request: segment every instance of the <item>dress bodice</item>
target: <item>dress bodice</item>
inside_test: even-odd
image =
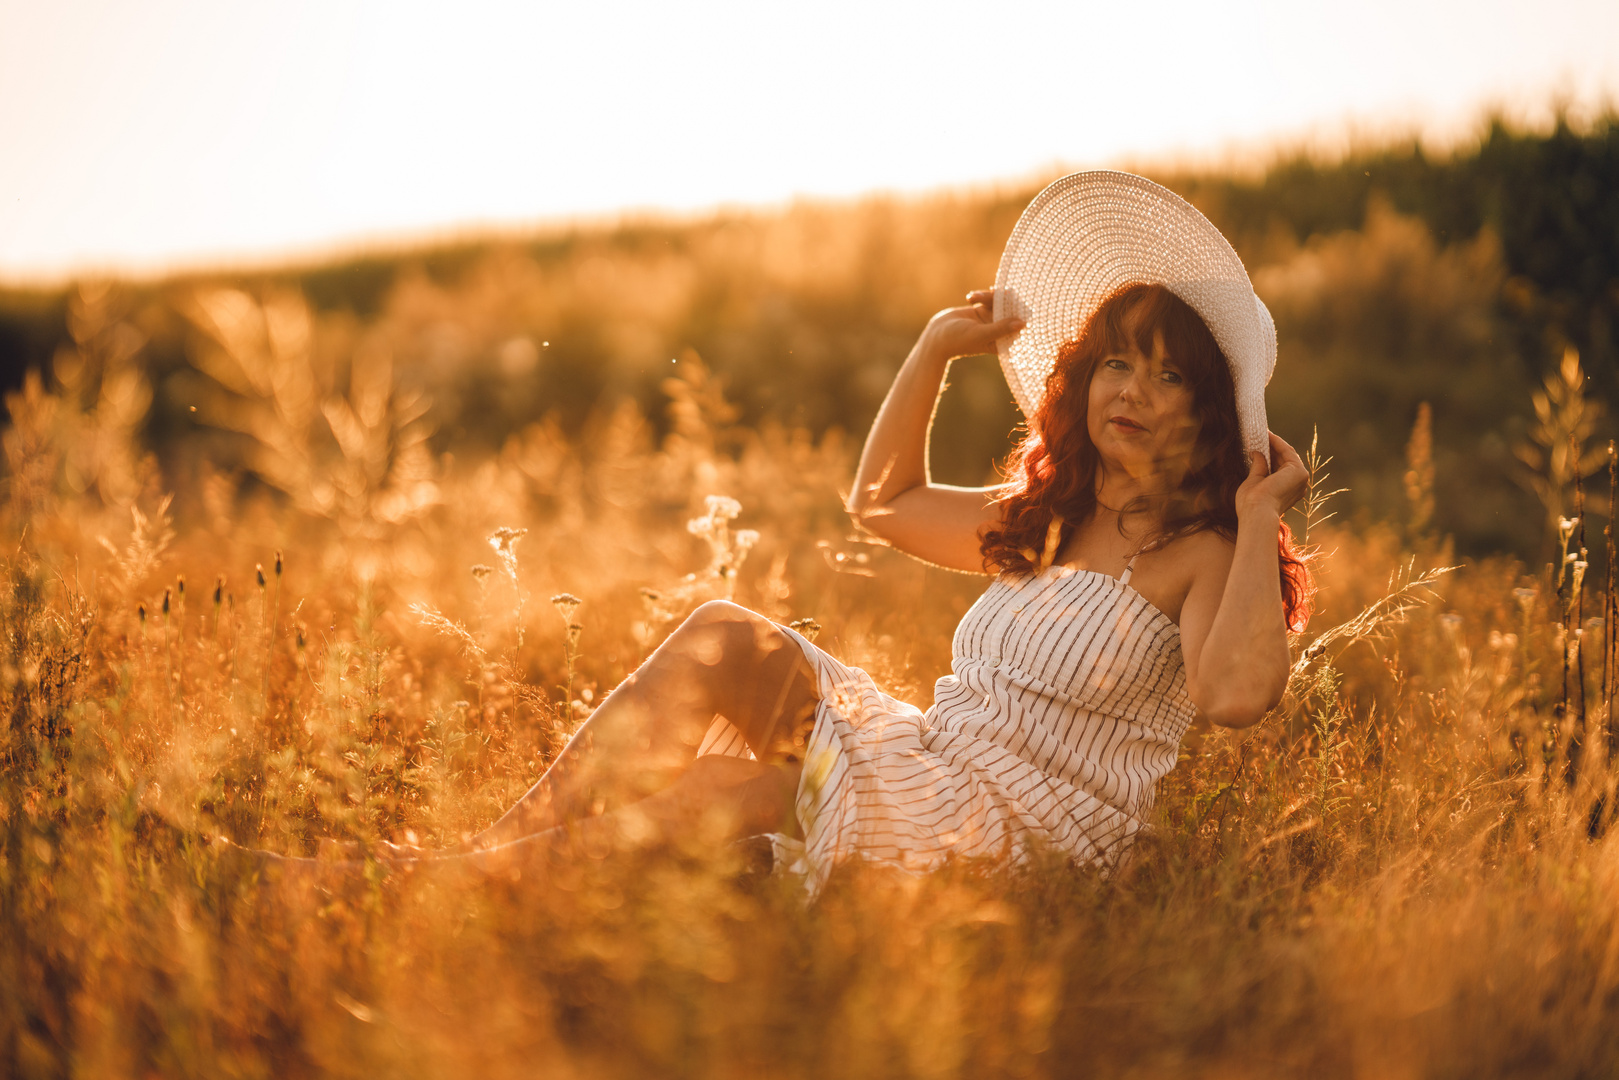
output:
[[[954,635],[952,673],[938,681],[928,719],[933,727],[993,742],[1054,777],[1086,789],[1121,810],[1139,817],[1151,804],[1154,784],[1175,765],[1180,740],[1196,712],[1187,694],[1179,628],[1126,582],[1103,573],[1055,566],[1038,574],[998,577],[964,616]]]

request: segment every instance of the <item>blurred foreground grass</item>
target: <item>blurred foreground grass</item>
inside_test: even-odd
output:
[[[791,881],[752,873],[741,853],[695,839],[687,849],[588,851],[537,881],[371,873],[365,883],[328,893],[260,874],[201,840],[215,831],[274,851],[312,852],[319,837],[448,844],[489,822],[535,779],[572,727],[699,601],[728,594],[780,620],[815,619],[821,644],[922,705],[948,664],[951,629],[985,581],[928,569],[849,535],[838,492],[851,470],[852,446],[777,427],[743,428],[695,355],[670,368],[668,436],[659,439],[632,405],[596,415],[578,440],[548,422],[526,427],[491,455],[447,461],[424,450],[420,401],[395,380],[384,355],[355,353],[346,392],[314,392],[309,328],[293,306],[220,299],[210,369],[235,392],[258,483],[196,467],[180,479],[176,515],[135,428],[143,391],[113,325],[83,327],[80,349],[8,401],[0,751],[0,1060],[7,1075],[34,1076],[1456,1076],[1609,1076],[1619,1062],[1619,851],[1606,827],[1612,802],[1603,625],[1566,610],[1575,569],[1555,580],[1503,559],[1472,563],[1423,590],[1398,588],[1450,559],[1431,527],[1434,471],[1424,430],[1411,442],[1408,524],[1315,532],[1324,593],[1291,697],[1247,736],[1195,729],[1160,796],[1158,829],[1113,877],[1038,857],[1023,866],[959,864],[923,878],[851,865],[811,904]],[[1407,617],[1329,636],[1391,591],[1422,602]],[[73,382],[93,367],[97,393]]]

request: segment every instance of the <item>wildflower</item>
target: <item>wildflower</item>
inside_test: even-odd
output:
[[[727,496],[717,495],[709,495],[705,500],[705,508],[709,517],[719,521],[728,521],[737,517],[742,511],[741,504],[736,500]]]
[[[756,545],[760,538],[760,534],[757,530],[749,529],[744,529],[736,532],[734,536],[734,544],[739,556],[744,555]]]
[[[257,585],[262,589],[266,587],[266,580],[262,564],[258,562],[255,566]]]
[[[278,548],[275,553],[274,562],[274,575],[279,580],[283,573],[283,552]]]
[[[582,603],[582,599],[570,593],[563,592],[551,597],[551,602],[556,608],[570,629],[573,629],[573,614]]]
[[[1512,594],[1522,609],[1527,611],[1538,596],[1538,589],[1521,587],[1513,590]]]
[[[514,557],[514,548],[517,542],[529,531],[525,528],[519,529],[503,527],[496,530],[489,538],[489,542],[494,550],[503,557]]]
[[[1463,618],[1459,613],[1449,612],[1439,616],[1438,621],[1446,633],[1454,635],[1459,631],[1463,622]]]
[[[486,585],[488,579],[494,572],[493,568],[485,564],[477,564],[471,567],[471,573],[480,586]]]
[[[161,613],[166,617],[170,614],[171,600],[171,590],[166,587],[161,603]]]
[[[813,617],[806,617],[789,622],[788,627],[802,635],[807,640],[813,642],[823,628]]]

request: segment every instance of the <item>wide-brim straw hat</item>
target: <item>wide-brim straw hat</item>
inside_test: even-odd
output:
[[[1240,258],[1219,230],[1191,204],[1162,186],[1135,174],[1100,169],[1064,176],[1041,191],[1022,214],[1007,243],[997,274],[993,318],[1021,317],[1025,329],[998,342],[999,359],[1010,387],[1025,416],[1033,416],[1042,399],[1060,346],[1075,339],[1104,299],[1132,283],[1165,285],[1200,314],[1231,367],[1244,449],[1269,453],[1264,391],[1276,363],[1276,337],[1273,319],[1256,294]]]

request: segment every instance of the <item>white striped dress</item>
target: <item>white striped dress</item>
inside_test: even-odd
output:
[[[937,681],[934,704],[925,713],[882,692],[866,672],[843,664],[794,633],[816,673],[821,698],[796,799],[803,845],[777,838],[778,857],[819,884],[833,865],[853,855],[923,871],[949,856],[1015,855],[1031,840],[1085,861],[1108,860],[1120,853],[1147,821],[1158,780],[1172,768],[1194,708],[1187,694],[1178,626],[1128,585],[1129,566],[1122,577],[1055,566],[1036,575],[1000,575],[967,612],[954,634],[952,673]],[[746,754],[739,735],[721,719],[699,752]]]

